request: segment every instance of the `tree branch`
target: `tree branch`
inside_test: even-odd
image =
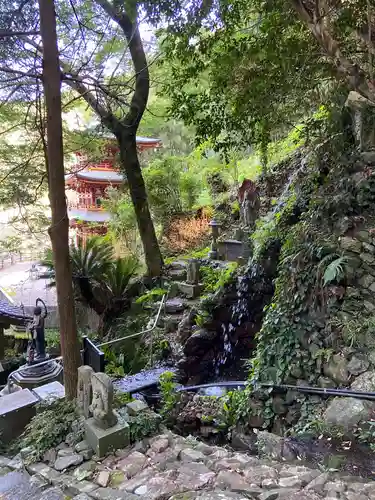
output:
[[[126,126],[137,128],[143,115],[147,104],[149,93],[149,74],[147,62],[136,18],[133,22],[129,15],[124,11],[120,10],[119,2],[116,2],[116,6],[107,0],[94,0],[121,28],[125,35],[132,60],[136,77],[135,80],[135,90],[130,103],[130,108],[124,120]]]
[[[341,50],[337,41],[335,40],[327,27],[329,24],[328,20],[323,21],[326,16],[321,16],[320,12],[318,17],[314,16],[306,7],[303,0],[290,0],[291,4],[302,21],[307,24],[308,28],[325,51],[331,58],[335,65],[337,72],[347,80],[351,88],[359,93],[371,101],[375,103],[375,89],[372,83],[367,81],[365,72],[356,64],[345,57]],[[315,0],[315,5],[319,7],[319,0]]]

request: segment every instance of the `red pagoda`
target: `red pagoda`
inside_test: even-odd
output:
[[[107,223],[110,218],[110,214],[103,207],[103,201],[106,197],[106,191],[108,187],[118,187],[126,183],[126,180],[115,164],[115,156],[118,151],[118,147],[111,141],[106,144],[103,156],[100,162],[93,163],[88,161],[86,155],[80,153],[76,153],[76,163],[72,169],[72,173],[66,176],[66,183],[68,203],[68,212],[70,224],[74,238],[78,241],[85,242],[87,238],[96,235],[105,235],[107,231]],[[141,137],[137,137],[137,147],[139,152],[160,147],[161,143],[160,139]]]

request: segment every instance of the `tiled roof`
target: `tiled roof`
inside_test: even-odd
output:
[[[112,183],[120,183],[124,182],[124,176],[116,172],[107,170],[87,170],[85,169],[72,174],[65,175],[65,180],[67,181],[75,177],[79,179],[90,181],[98,181]]]
[[[9,321],[9,323],[15,322],[19,323],[20,320],[31,320],[32,318],[24,314],[21,308],[11,304],[8,302],[0,299],[0,321],[3,320]]]

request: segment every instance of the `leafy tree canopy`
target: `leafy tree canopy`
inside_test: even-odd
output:
[[[332,101],[332,94],[341,94],[340,105],[349,87],[375,101],[374,88],[372,82],[372,61],[375,37],[374,9],[364,0],[357,2],[337,2],[326,0],[279,0],[267,1],[219,0],[215,2],[201,2],[199,10],[195,1],[192,8],[196,16],[177,10],[169,19],[169,24],[159,35],[164,54],[163,63],[170,75],[163,87],[172,100],[171,113],[196,127],[198,140],[213,139],[217,148],[227,148],[234,144],[264,144],[286,132],[294,124],[307,116],[321,104]]]

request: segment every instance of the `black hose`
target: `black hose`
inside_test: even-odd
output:
[[[310,394],[323,396],[327,396],[350,397],[364,400],[375,401],[375,392],[367,392],[355,391],[348,389],[344,389],[322,388],[306,386],[282,385],[278,385],[267,383],[261,383],[258,387],[265,388],[270,388],[282,391],[286,391],[290,390],[306,394]],[[198,385],[183,387],[175,389],[180,392],[195,391],[201,389],[212,387],[245,387],[249,384],[244,381],[230,381],[228,382],[224,382],[210,383]]]

